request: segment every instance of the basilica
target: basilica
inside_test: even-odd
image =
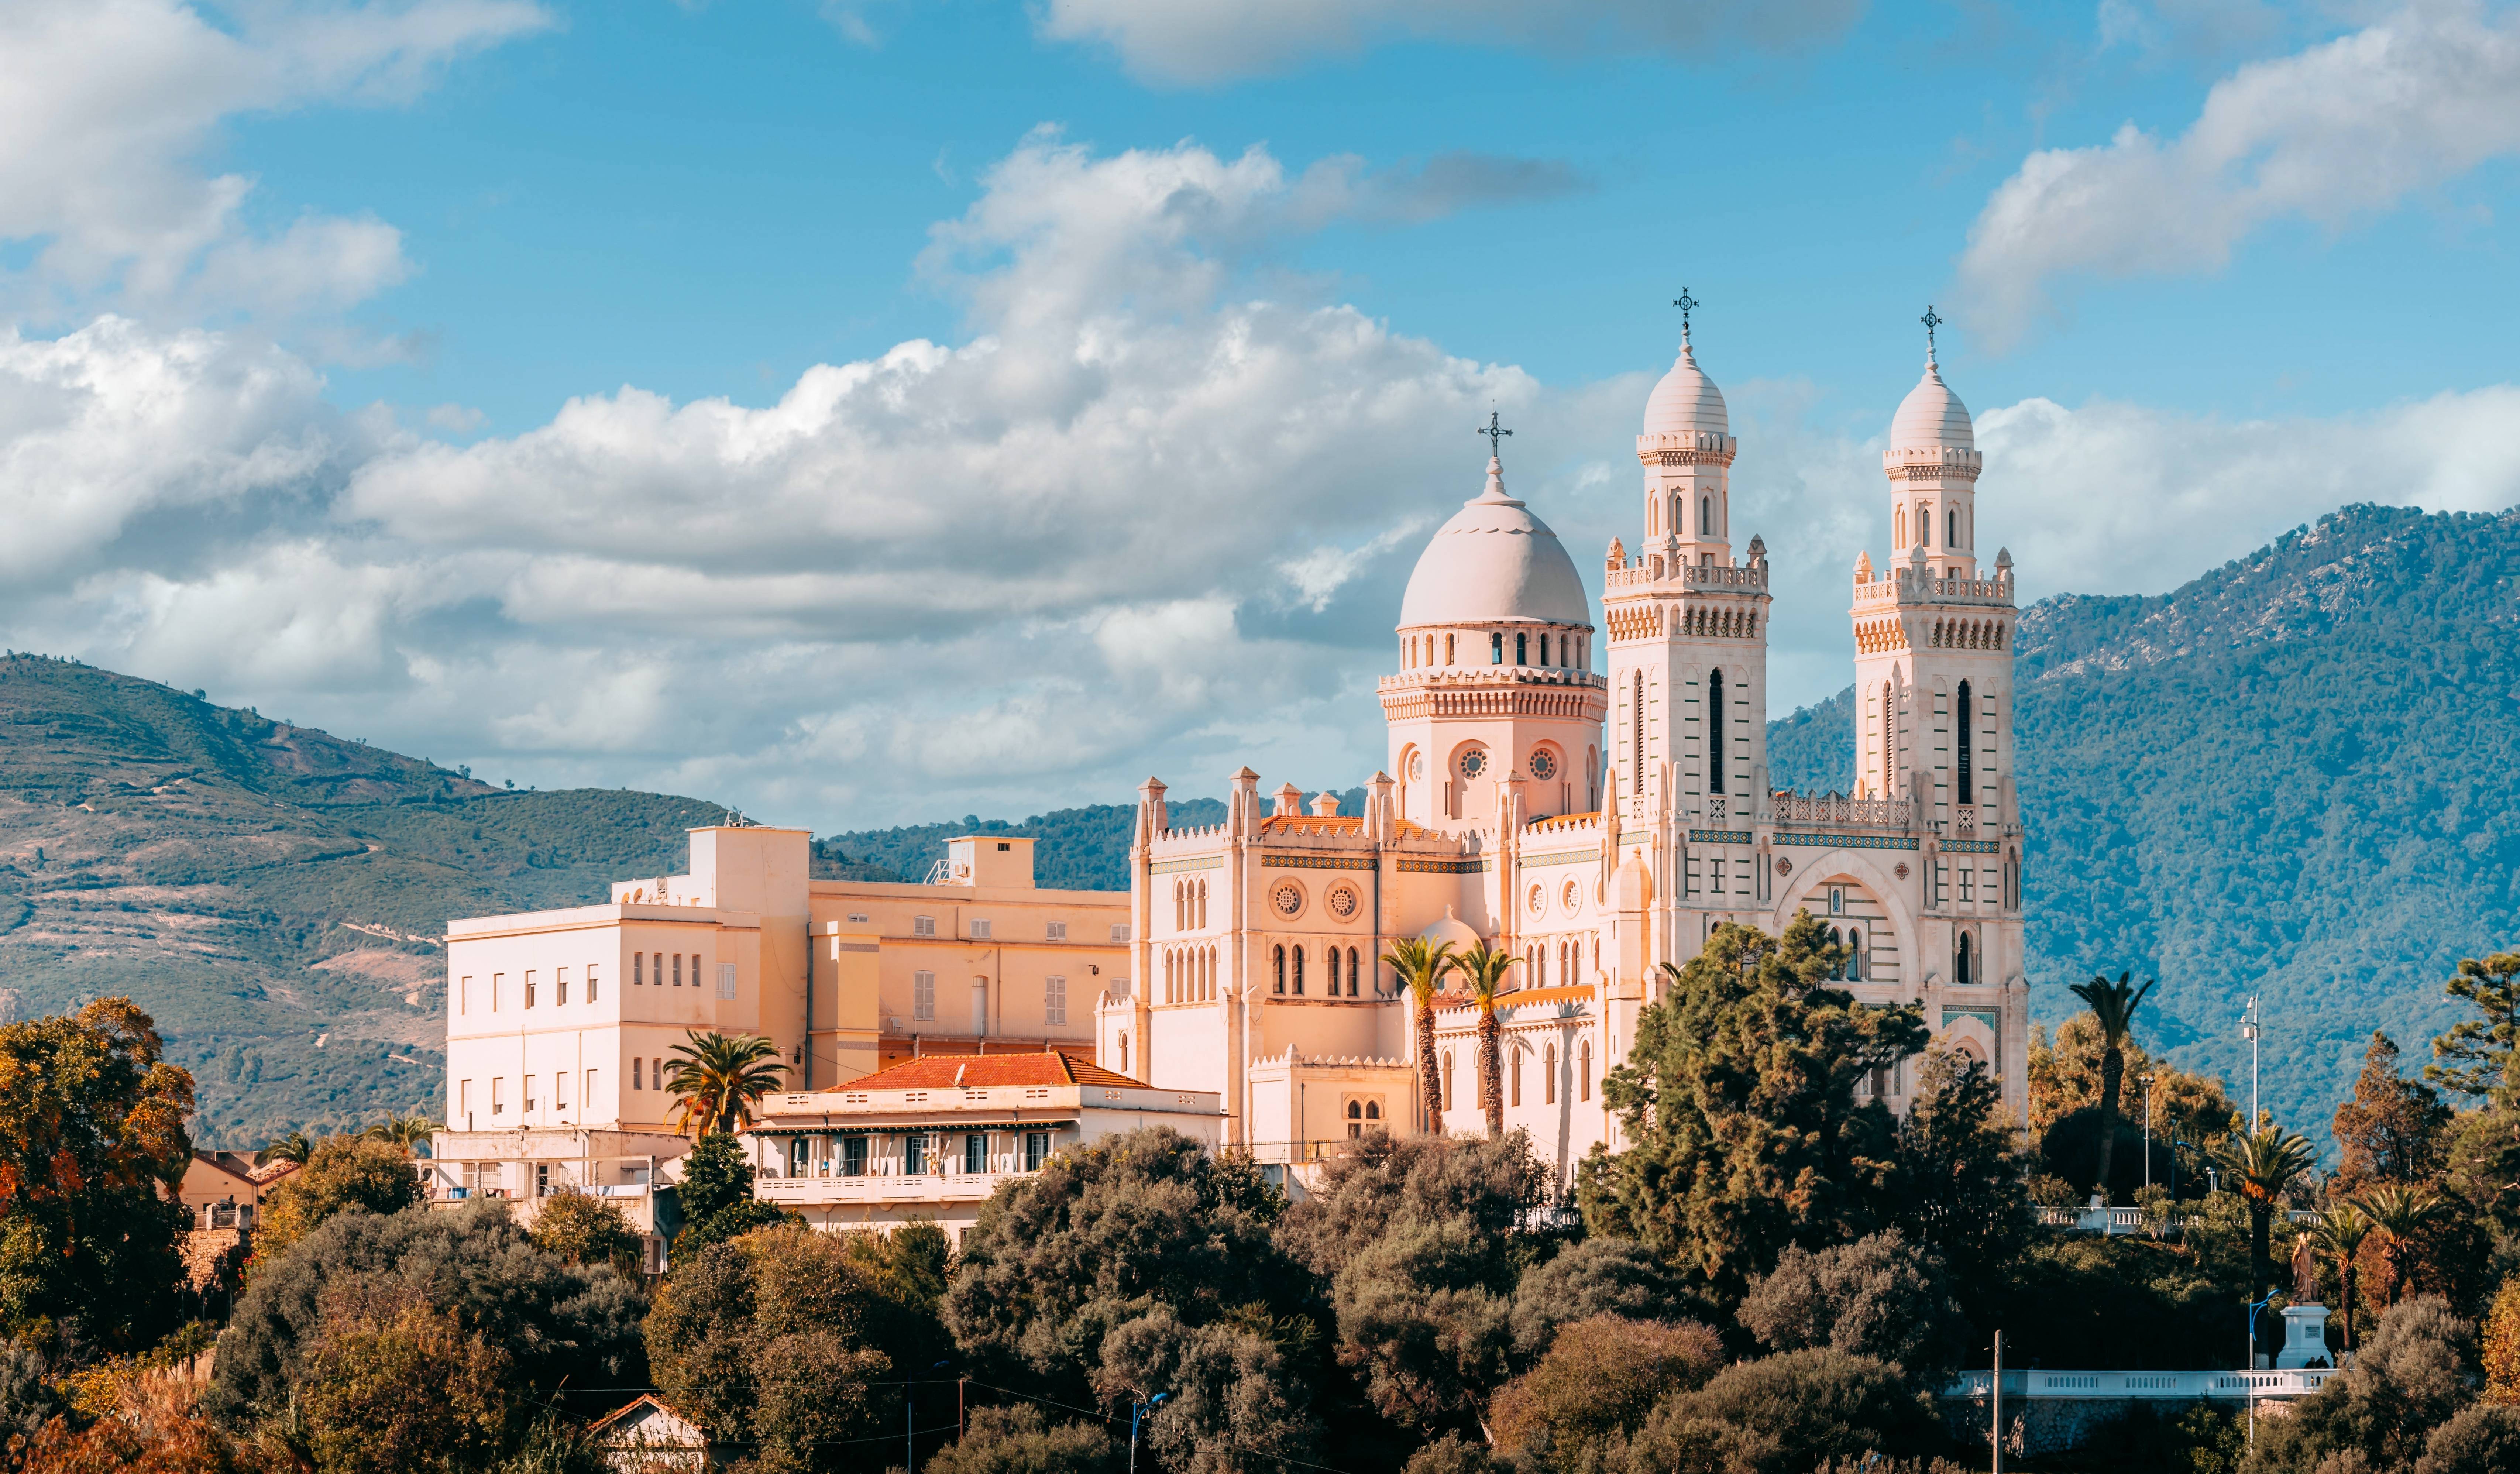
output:
[[[1856,693],[1851,793],[1802,794],[1771,786],[1766,750],[1770,565],[1760,537],[1735,545],[1729,479],[1741,447],[1686,334],[1677,359],[1646,398],[1637,444],[1642,496],[1635,541],[1607,545],[1599,618],[1574,561],[1548,524],[1510,491],[1493,453],[1482,488],[1432,536],[1401,596],[1391,673],[1379,682],[1389,763],[1370,780],[1362,816],[1238,772],[1221,825],[1174,826],[1160,781],[1142,785],[1131,851],[1130,966],[1095,1005],[1099,1064],[1165,1090],[1222,1093],[1225,1138],[1267,1163],[1298,1168],[1371,1127],[1482,1131],[1472,1007],[1449,995],[1435,1016],[1443,1120],[1424,1122],[1412,1007],[1380,954],[1405,935],[1487,945],[1519,959],[1502,1018],[1504,1110],[1565,1183],[1594,1143],[1620,1144],[1599,1086],[1661,987],[1660,964],[1686,962],[1720,921],[1778,931],[1806,909],[1851,951],[1843,985],[1867,1003],[1919,1003],[1938,1046],[1980,1058],[2001,1082],[2007,1113],[2027,1122],[2027,998],[2020,905],[2021,821],[2012,774],[2014,577],[2008,553],[1981,565],[1973,502],[1983,463],[1966,410],[1929,357],[1892,422],[1883,458],[1893,532],[1883,560],[1857,552],[1847,586]],[[1914,1082],[1900,1067],[1875,1073],[1866,1087],[1899,1111]]]

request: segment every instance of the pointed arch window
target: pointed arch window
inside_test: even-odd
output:
[[[1303,996],[1305,992],[1305,958],[1304,949],[1299,945],[1292,950],[1291,969],[1292,995]]]
[[[1346,975],[1346,996],[1353,998],[1360,996],[1358,987],[1360,966],[1360,958],[1357,948],[1348,948]]]
[[[1642,793],[1645,727],[1644,710],[1644,675],[1641,669],[1633,676],[1633,696],[1631,706],[1632,736],[1631,755],[1632,779],[1632,792],[1639,795]]]
[[[1831,926],[1827,933],[1827,944],[1831,949],[1843,948],[1844,938],[1839,928]],[[1842,960],[1830,968],[1829,976],[1831,980],[1844,980],[1846,975],[1846,964]]]
[[[1973,780],[1973,742],[1975,723],[1971,682],[1963,680],[1958,685],[1955,708],[1955,743],[1958,803],[1974,804],[1978,801]]]
[[[1932,546],[1931,534],[1933,526],[1930,507],[1919,507],[1917,511],[1918,528],[1918,543],[1928,547]]]
[[[1699,531],[1701,536],[1709,536],[1713,534],[1711,503],[1711,497],[1701,497],[1700,506]]]
[[[1543,1104],[1552,1104],[1556,1102],[1557,1051],[1553,1044],[1545,1046],[1543,1053]]]
[[[1849,957],[1846,966],[1846,974],[1849,981],[1862,981],[1865,975],[1864,957],[1864,935],[1860,928],[1850,928],[1848,935]]]
[[[1962,932],[1958,941],[1955,958],[1955,983],[1965,987],[1975,980],[1972,968],[1973,961],[1971,938],[1966,932]]]
[[[1592,1075],[1593,1046],[1588,1038],[1580,1043],[1578,1053],[1578,1088],[1580,1100],[1588,1101],[1592,1098],[1593,1089]]]
[[[1273,993],[1282,995],[1286,992],[1286,960],[1285,948],[1282,945],[1273,949]]]
[[[1514,638],[1515,666],[1523,666],[1529,664],[1529,638],[1527,633],[1517,633]]]
[[[1726,692],[1723,672],[1719,668],[1710,673],[1707,752],[1709,792],[1719,794],[1726,793],[1725,755],[1727,726],[1725,701]]]

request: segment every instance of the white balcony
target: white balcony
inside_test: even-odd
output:
[[[755,1195],[761,1200],[785,1206],[842,1204],[976,1202],[986,1199],[1000,1184],[1032,1176],[1022,1172],[1001,1171],[977,1173],[949,1172],[941,1174],[782,1177],[764,1177],[755,1180]]]
[[[2341,1369],[2192,1371],[2032,1369],[2004,1371],[2002,1393],[2006,1400],[2024,1399],[2248,1400],[2288,1400],[2316,1394],[2329,1379],[2348,1375]],[[1947,1398],[1985,1399],[1990,1393],[1994,1373],[1986,1370],[1963,1372],[1947,1385],[1942,1395]]]

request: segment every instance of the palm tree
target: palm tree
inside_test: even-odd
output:
[[[391,1142],[399,1145],[416,1156],[421,1155],[440,1124],[416,1114],[403,1117],[388,1117],[366,1128],[360,1135],[368,1139]]]
[[[2269,1285],[2270,1219],[2287,1187],[2309,1168],[2315,1159],[2315,1150],[2305,1139],[2271,1124],[2227,1144],[2217,1155],[2227,1183],[2244,1198],[2252,1220],[2252,1304],[2265,1301]]]
[[[1453,970],[1462,974],[1472,1002],[1478,1009],[1478,1055],[1479,1085],[1490,1139],[1499,1139],[1505,1134],[1500,1044],[1501,1024],[1496,1012],[1508,969],[1523,960],[1515,955],[1495,951],[1484,940],[1468,952],[1449,960]]]
[[[273,1162],[287,1162],[303,1166],[311,1155],[313,1144],[302,1129],[293,1129],[288,1134],[269,1142],[254,1155],[255,1166],[266,1165]]]
[[[2348,1201],[2370,1222],[2372,1229],[2379,1235],[2386,1279],[2386,1305],[2397,1306],[2405,1285],[2407,1259],[2420,1230],[2445,1209],[2443,1198],[2402,1184],[2373,1187]]]
[[[696,1137],[717,1132],[732,1132],[752,1122],[752,1104],[777,1086],[787,1067],[776,1060],[777,1049],[767,1038],[686,1031],[688,1044],[674,1047],[665,1089],[678,1094],[676,1130]]]
[[[2353,1327],[2359,1277],[2358,1254],[2363,1242],[2373,1230],[2373,1223],[2350,1202],[2329,1206],[2311,1227],[2310,1233],[2335,1257],[2340,1280],[2345,1351],[2351,1353],[2354,1349]]]
[[[1443,1135],[1442,1094],[1434,1035],[1434,1002],[1441,991],[1443,977],[1453,964],[1453,942],[1431,943],[1419,936],[1397,939],[1380,960],[1394,969],[1414,1001],[1418,1060],[1427,1132]]]
[[[2111,1200],[2111,1178],[2119,1098],[2125,1069],[2122,1044],[2130,1033],[2134,1013],[2158,980],[2149,980],[2138,989],[2132,984],[2130,972],[2123,972],[2115,984],[2096,974],[2089,983],[2076,985],[2070,990],[2092,1008],[2103,1035],[2098,1148],[2098,1190],[2104,1201]]]

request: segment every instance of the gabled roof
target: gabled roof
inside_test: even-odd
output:
[[[962,1088],[1088,1086],[1151,1090],[1148,1084],[1057,1052],[970,1056],[939,1055],[911,1060],[832,1089],[855,1093],[883,1090],[953,1089],[959,1081]]]
[[[705,1441],[705,1435],[695,1420],[685,1416],[652,1394],[643,1394],[638,1398],[599,1419],[586,1430],[589,1438],[597,1438],[619,1425],[636,1422],[640,1414],[651,1412],[674,1419],[690,1427]]]

